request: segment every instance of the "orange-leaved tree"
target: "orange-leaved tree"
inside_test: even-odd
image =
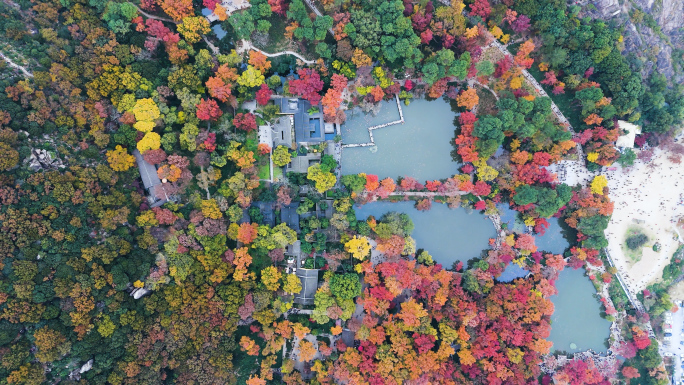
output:
[[[458,106],[466,108],[468,110],[472,110],[479,102],[479,98],[476,89],[470,87],[466,90],[465,90],[456,98]]]

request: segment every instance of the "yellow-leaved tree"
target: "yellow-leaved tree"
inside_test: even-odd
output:
[[[604,194],[604,188],[608,185],[606,177],[602,175],[598,175],[592,180],[591,185],[591,189],[592,193],[602,195]]]
[[[264,75],[252,65],[248,65],[247,69],[241,74],[237,81],[239,85],[245,86],[250,88],[259,86],[264,83],[265,79]]]
[[[330,189],[334,186],[337,181],[337,177],[332,173],[323,171],[320,164],[316,164],[309,167],[307,174],[307,179],[315,181],[315,187],[319,193],[323,193]]]
[[[351,239],[345,243],[345,250],[350,253],[351,253],[353,257],[357,259],[362,260],[366,258],[370,252],[371,247],[369,242],[367,238],[363,236],[355,236]]]
[[[186,17],[182,19],[182,23],[178,24],[177,29],[178,31],[184,38],[188,43],[193,44],[199,42],[201,39],[201,35],[206,34],[210,32],[210,25],[208,21],[205,17],[201,16],[192,16],[190,17]]]
[[[128,111],[134,114],[136,121],[133,126],[137,130],[142,132],[149,133],[153,130],[156,124],[154,121],[160,117],[160,110],[152,98],[138,99],[134,106]],[[138,148],[142,153],[143,151]],[[155,147],[150,149],[156,149]]]
[[[160,110],[152,98],[146,98],[137,100],[133,108],[129,112],[133,113],[137,121],[153,121],[160,117]]]
[[[137,143],[137,149],[143,154],[149,150],[155,150],[160,148],[160,139],[161,141],[160,135],[154,132],[147,132],[143,138]]]
[[[282,274],[275,266],[268,266],[261,271],[261,280],[269,291],[277,291],[280,286],[280,281]]]
[[[201,210],[204,216],[208,218],[215,219],[221,219],[223,215],[215,199],[211,199],[207,200],[201,200]]]
[[[283,286],[283,290],[288,293],[298,294],[302,290],[301,281],[296,275],[292,274],[288,274],[285,279],[285,282]]]
[[[128,154],[127,150],[118,144],[114,150],[107,151],[106,155],[109,164],[113,171],[126,171],[134,165],[135,159],[133,155]]]

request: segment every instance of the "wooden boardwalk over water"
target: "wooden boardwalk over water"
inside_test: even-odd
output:
[[[400,100],[397,94],[395,97],[399,113],[400,119],[398,120],[374,126],[368,127],[367,130],[369,131],[370,141],[365,143],[343,144],[341,148],[366,147],[370,147],[375,146],[375,143],[373,133],[374,130],[398,124],[402,124],[406,121],[404,121],[403,111],[400,104]]]

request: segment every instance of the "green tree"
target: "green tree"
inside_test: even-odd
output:
[[[355,174],[351,174],[349,175],[343,175],[341,178],[341,182],[345,187],[351,191],[358,193],[362,192],[364,188],[366,182],[365,178],[359,175]]]
[[[477,74],[477,76],[482,76],[486,77],[491,75],[493,74],[495,69],[493,63],[490,61],[486,60],[482,60],[476,64]]]
[[[330,281],[330,289],[333,296],[344,299],[353,299],[361,294],[361,285],[358,274],[352,273],[347,273],[345,274],[334,274]]]
[[[229,21],[230,25],[232,26],[238,39],[249,39],[251,35],[255,29],[254,20],[251,13],[247,12],[235,12],[230,16]]]

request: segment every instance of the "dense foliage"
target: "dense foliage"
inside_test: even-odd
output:
[[[444,270],[411,236],[414,226],[407,214],[389,213],[379,218],[357,218],[352,204],[391,198],[402,192],[418,193],[416,208],[428,211],[435,196],[455,208],[461,204],[491,216],[499,203],[508,203],[536,233],[543,233],[551,216],[561,217],[577,237],[565,256],[573,267],[603,268],[603,283],[610,284],[611,273],[603,267],[599,251],[608,244],[603,231],[613,210],[604,178],[596,177],[590,187],[561,185],[547,167],[584,148],[590,168],[608,166],[622,157],[612,145],[620,134],[616,118],[642,123],[646,132],[668,133],[684,116],[681,90],[654,73],[645,83],[620,52],[620,30],[601,21],[580,17],[578,9],[557,1],[452,1],[448,4],[394,0],[321,1],[323,14],[317,16],[303,0],[252,0],[236,11],[231,1],[143,0],[139,2],[43,1],[0,3],[3,55],[26,72],[9,65],[0,68],[0,310],[0,385],[69,382],[128,384],[169,383],[197,384],[318,382],[373,383],[512,384],[551,381],[538,364],[551,358],[549,336],[555,280],[566,265],[564,256],[538,253],[532,234],[504,231],[466,270],[461,263]],[[338,138],[321,143],[268,142],[263,133],[271,127],[294,124],[280,114],[279,97],[296,98],[311,104],[308,115],[320,114],[320,125],[344,123],[347,108],[377,109],[380,101],[447,98],[458,113],[454,156],[463,163],[460,175],[425,182],[409,177],[379,179],[375,174],[339,175]],[[557,383],[598,383],[629,378],[655,384],[662,379],[657,344],[642,330],[647,319],[631,315],[622,326],[625,367],[596,368],[593,363],[574,359],[551,376]],[[558,119],[551,100],[567,92],[581,121],[572,131]],[[554,98],[540,95],[523,75],[535,62]],[[505,283],[495,280],[512,261],[529,270],[530,276]],[[645,303],[655,316],[671,307],[670,299],[660,294]],[[508,43],[517,38],[516,55],[502,54],[491,42]],[[295,172],[282,172],[308,154],[315,160]],[[271,56],[248,47],[288,48],[287,54]],[[678,258],[666,272],[670,281],[682,267]],[[624,294],[612,285],[608,288],[615,299]],[[617,311],[605,297],[606,314]],[[319,284],[311,293],[307,277]]]

